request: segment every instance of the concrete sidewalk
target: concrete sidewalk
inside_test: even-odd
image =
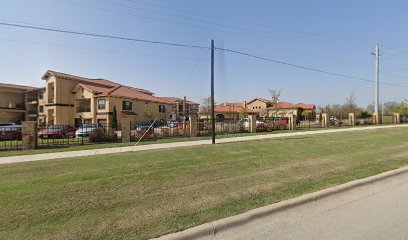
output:
[[[396,239],[407,239],[408,233],[407,223],[408,219],[408,209],[405,204],[408,197],[408,166],[377,175],[347,183],[263,207],[251,210],[245,213],[198,226],[179,232],[156,238],[156,240],[187,240],[191,239],[210,240],[251,240],[288,239],[297,240],[336,239],[340,240],[369,239],[377,240]]]
[[[39,154],[4,157],[0,157],[0,164],[18,163],[23,162],[37,161],[78,157],[97,155],[111,154],[129,152],[135,152],[142,151],[163,149],[185,147],[204,145],[210,145],[212,140],[199,140],[197,141],[177,142],[171,143],[155,144],[123,147],[86,150],[72,151],[52,153]],[[335,133],[344,132],[366,131],[370,130],[408,127],[408,124],[402,124],[400,125],[376,126],[353,128],[327,130],[323,130],[300,132],[289,133],[271,134],[248,136],[217,139],[217,144],[248,141],[281,138],[314,135]]]

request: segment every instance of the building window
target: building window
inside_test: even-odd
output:
[[[43,113],[44,111],[44,106],[39,106],[39,113]]]
[[[38,92],[38,96],[39,100],[45,99],[44,98],[44,92]]]
[[[165,113],[165,105],[159,105],[159,112],[161,113]]]
[[[105,110],[106,106],[106,100],[104,99],[99,99],[98,102],[98,110]]]
[[[133,110],[132,109],[132,102],[128,101],[123,101],[122,104],[122,110],[129,111]]]

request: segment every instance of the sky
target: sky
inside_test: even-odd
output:
[[[377,42],[381,45],[380,81],[395,84],[399,86],[380,85],[380,102],[393,101],[402,101],[408,97],[408,47],[407,14],[408,2],[403,0],[386,1],[374,0],[308,0],[252,0],[103,0],[0,0],[0,22],[23,24],[140,39],[210,47],[210,39],[214,39],[216,47],[249,53],[278,61],[373,81],[375,76],[375,59],[372,53]],[[91,78],[105,78],[122,84],[150,90],[158,96],[185,96],[197,102],[210,95],[210,51],[206,49],[170,46],[42,31],[0,25],[0,82],[42,87],[46,84],[40,79],[48,69]],[[234,102],[252,99],[258,97],[269,98],[268,89],[282,89],[281,101],[312,103],[322,106],[333,103],[342,103],[353,93],[360,107],[374,102],[374,83],[319,73],[220,50],[215,51],[215,88],[216,102]]]

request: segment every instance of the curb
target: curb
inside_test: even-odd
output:
[[[397,176],[408,172],[408,166],[394,170],[393,170],[373,176],[357,180],[326,189],[311,193],[295,198],[287,200],[281,202],[251,210],[245,213],[201,225],[179,232],[152,239],[153,240],[186,240],[197,239],[205,237],[209,238],[214,237],[220,232],[236,227],[244,225],[253,220],[272,215],[280,211],[292,208],[315,201],[362,186],[374,183],[388,178]]]

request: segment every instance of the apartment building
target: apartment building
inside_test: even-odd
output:
[[[33,92],[37,92],[39,89],[34,87],[0,83],[0,122],[16,122],[18,123],[25,120],[30,120],[36,117],[38,108],[37,102],[32,102],[29,104],[27,104],[27,99],[32,100],[29,95]]]
[[[189,116],[198,113],[199,104],[189,101],[185,96],[184,99],[178,98],[156,97],[154,93],[148,90],[123,85],[104,79],[91,79],[53,71],[48,71],[43,75],[42,79],[46,81],[46,87],[43,96],[43,101],[39,103],[38,107],[41,111],[39,118],[39,122],[47,125],[59,124],[78,125],[82,123],[111,123],[114,114],[119,123],[122,118],[128,118],[132,121],[149,121],[157,118],[159,122],[174,119],[174,120]]]
[[[286,102],[279,102],[275,104],[274,101],[266,99],[260,98],[256,98],[248,102],[245,101],[241,102],[230,103],[226,102],[221,104],[216,105],[214,110],[216,119],[219,121],[230,120],[237,120],[244,117],[249,114],[254,114],[258,115],[262,117],[280,117],[292,115],[301,115],[305,113],[314,113],[316,109],[315,104],[306,104],[302,103],[294,104]],[[201,119],[209,119],[210,115],[207,113],[201,112]]]

